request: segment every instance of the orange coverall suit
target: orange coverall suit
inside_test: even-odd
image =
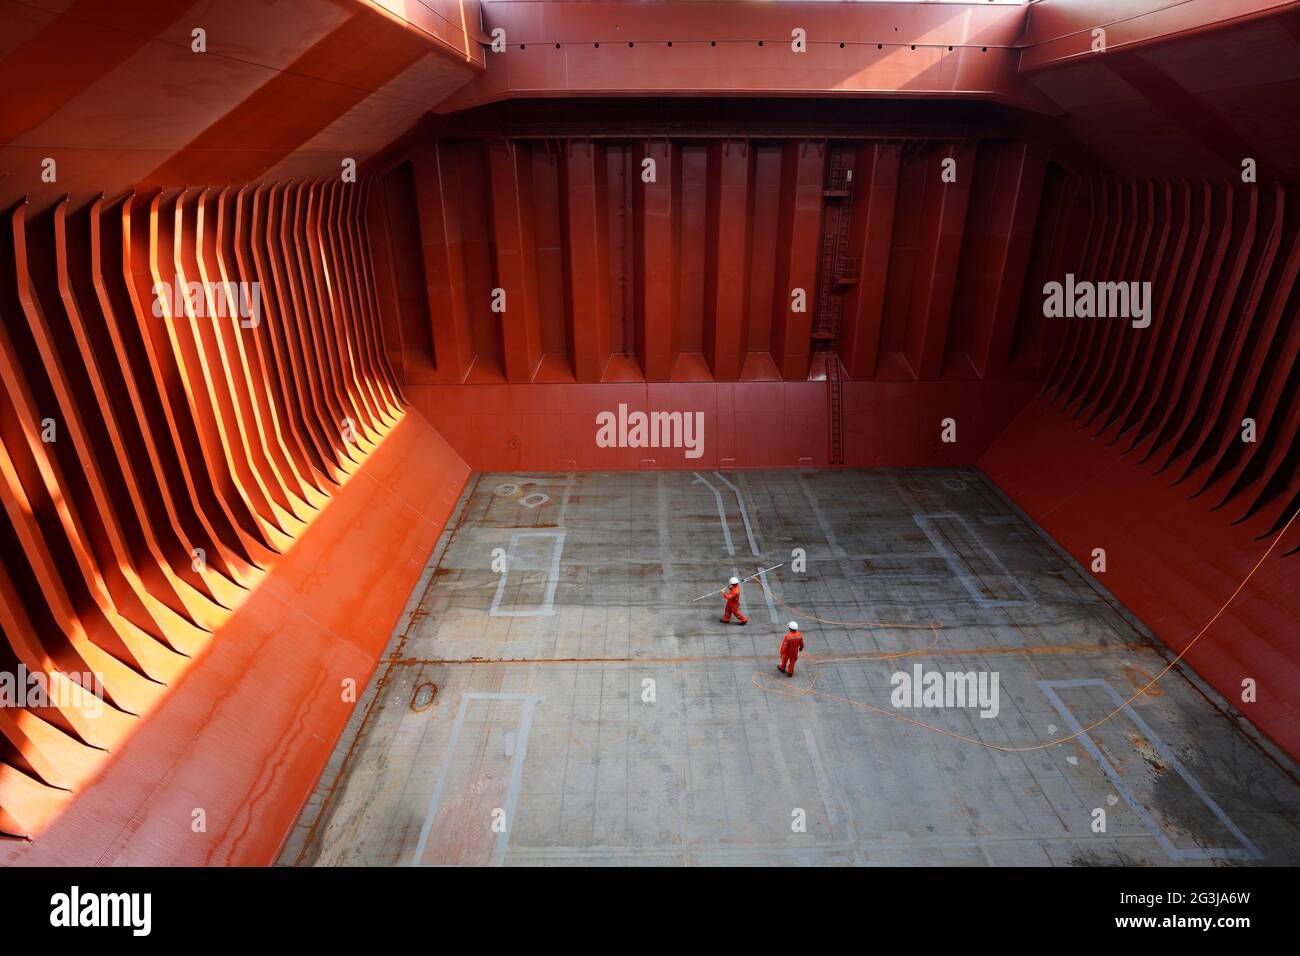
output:
[[[726,604],[723,616],[720,621],[727,624],[734,615],[742,625],[747,623],[747,619],[740,610],[740,603],[741,585],[730,585],[722,592],[726,600]]]
[[[779,669],[793,677],[795,666],[799,653],[804,647],[804,642],[801,633],[797,631],[789,631],[785,636],[780,647],[781,661]]]

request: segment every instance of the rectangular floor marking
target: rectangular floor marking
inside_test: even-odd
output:
[[[469,702],[478,700],[522,702],[522,711],[515,730],[507,734],[507,756],[511,758],[510,771],[505,802],[505,829],[497,835],[492,861],[494,865],[503,865],[521,784],[528,737],[531,729],[534,707],[544,699],[541,695],[498,693],[466,693],[461,698],[435,786],[425,816],[418,841],[411,860],[411,866],[421,866],[426,850],[465,719]],[[490,826],[492,820],[484,819],[484,827]]]
[[[913,518],[979,607],[989,608],[1017,606],[1032,602],[1032,597],[1008,570],[994,552],[985,545],[975,528],[961,514],[947,512],[931,514],[914,514]],[[942,532],[940,521],[955,526],[963,542],[982,551],[998,578],[1010,587],[1001,589],[1008,595],[1000,598],[992,593],[995,580],[982,584],[969,558],[959,553]],[[1013,596],[1012,587],[1017,597]]]
[[[500,575],[494,598],[489,612],[491,616],[506,617],[548,616],[554,614],[554,599],[558,583],[560,563],[565,539],[565,530],[522,530],[511,533],[506,559],[506,571]],[[504,610],[500,606],[506,589],[509,576],[512,572],[524,572],[538,568],[528,567],[528,563],[518,554],[521,542],[540,538],[551,538],[553,542],[549,559],[542,557],[541,562],[549,573],[543,600],[537,606]]]

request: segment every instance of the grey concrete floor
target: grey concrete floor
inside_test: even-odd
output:
[[[1124,703],[1164,667],[1170,655],[975,471],[917,470],[478,474],[281,857],[281,864],[766,865],[1215,865],[1300,863],[1300,788],[1297,767],[1231,719],[1222,700],[1179,666],[1133,703]],[[924,672],[998,674],[999,710],[988,718],[971,706],[896,708],[892,674]],[[784,561],[786,566],[745,587],[746,627],[719,624],[721,598],[690,602],[727,580]],[[777,647],[790,617],[800,622],[808,647],[792,680],[776,673]],[[938,620],[941,630],[865,626],[858,622],[923,624]],[[807,553],[804,571],[791,567],[794,549]]]

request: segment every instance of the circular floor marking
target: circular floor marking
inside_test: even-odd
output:
[[[419,713],[428,709],[433,703],[438,691],[438,686],[431,682],[424,682],[419,684],[414,688],[409,707],[414,712]]]
[[[525,507],[536,508],[544,504],[550,500],[549,496],[539,493],[532,493],[520,499],[520,504]]]

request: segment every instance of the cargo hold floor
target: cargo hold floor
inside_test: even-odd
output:
[[[1222,699],[1179,665],[1134,700],[1171,656],[975,471],[911,469],[476,475],[327,769],[280,856],[281,865],[538,864],[1046,865],[1300,863],[1300,787],[1296,766],[1235,719]],[[928,674],[968,676],[984,700],[913,697],[896,707],[901,673],[924,685]],[[744,586],[745,627],[720,624],[721,598],[691,599],[781,561],[786,565]],[[792,679],[777,673],[777,646],[790,618],[799,621],[808,645]]]

